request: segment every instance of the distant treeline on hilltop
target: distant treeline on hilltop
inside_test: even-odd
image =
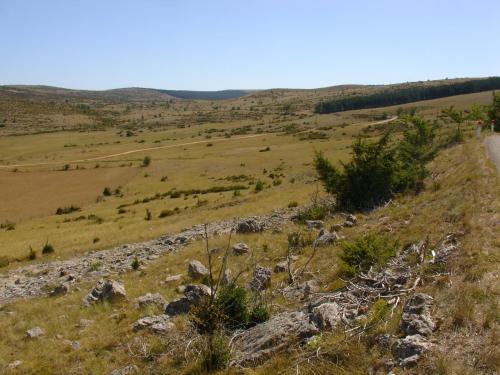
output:
[[[482,79],[475,79],[457,83],[445,83],[429,86],[424,85],[412,87],[386,89],[382,91],[367,95],[354,96],[322,101],[316,104],[314,112],[322,114],[353,110],[396,105],[457,95],[500,89],[500,77],[490,77]]]

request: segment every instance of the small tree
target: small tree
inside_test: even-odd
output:
[[[500,132],[500,93],[495,93],[494,91],[493,96],[493,102],[488,111],[488,116],[490,121],[495,121],[495,124],[494,131],[499,132]]]
[[[464,122],[465,122],[466,118],[463,112],[464,111],[459,111],[455,109],[453,105],[448,108],[443,110],[442,109],[442,113],[441,117],[447,119],[445,118],[449,119],[454,122],[457,126],[454,138],[457,142],[463,142],[463,136],[461,127]]]
[[[150,165],[151,161],[152,160],[150,156],[145,156],[142,162],[142,166],[144,167],[148,167]]]

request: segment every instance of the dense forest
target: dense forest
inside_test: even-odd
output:
[[[500,77],[491,77],[483,79],[475,79],[457,83],[444,83],[439,85],[427,86],[416,86],[412,87],[388,89],[368,95],[346,97],[318,102],[315,107],[315,112],[322,114],[338,112],[350,110],[396,105],[425,100],[435,99],[450,96],[500,89]]]

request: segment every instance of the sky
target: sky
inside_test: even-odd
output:
[[[106,89],[128,87],[198,90],[287,88],[312,88],[343,84],[380,84],[433,79],[500,75],[500,0],[255,0],[0,0],[0,84],[38,84],[80,89]]]

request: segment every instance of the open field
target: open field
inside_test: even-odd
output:
[[[0,223],[15,223],[15,230],[0,230],[0,256],[23,260],[31,246],[37,250],[48,240],[57,250],[51,257],[67,257],[83,251],[110,247],[121,243],[141,241],[194,224],[215,219],[263,213],[286,206],[291,202],[306,203],[319,188],[310,164],[315,151],[323,151],[332,160],[347,160],[350,143],[359,135],[378,136],[377,126],[369,125],[379,121],[383,113],[393,117],[399,107],[388,107],[373,110],[353,111],[332,115],[296,114],[275,116],[261,123],[250,121],[232,121],[150,130],[146,128],[135,131],[129,138],[119,129],[79,132],[69,131],[17,136],[0,137],[0,195],[4,197],[0,210]],[[416,107],[422,116],[435,117],[441,109],[453,104],[460,108],[468,108],[472,103],[485,104],[491,100],[491,93],[481,93],[410,104],[401,108]],[[200,194],[182,194],[177,198],[150,198],[173,190],[209,189],[221,186],[226,187],[228,191]],[[56,209],[73,206],[80,209],[70,214],[55,215]],[[255,193],[255,183],[260,180],[266,185],[262,191]],[[142,167],[144,156],[152,157],[151,166]],[[160,212],[169,210],[173,215],[159,218]],[[151,211],[151,220],[145,220],[146,210]],[[103,197],[106,186],[112,194]]]
[[[433,247],[450,231],[460,233],[461,251],[450,266],[452,275],[449,282],[432,282],[432,273],[427,276],[429,281],[422,290],[435,296],[438,303],[435,314],[443,319],[437,338],[441,344],[456,347],[443,364],[440,351],[434,352],[427,357],[420,373],[432,373],[444,367],[449,374],[478,373],[469,360],[472,350],[481,360],[481,374],[497,369],[498,350],[495,324],[490,315],[495,298],[484,298],[484,290],[496,297],[499,291],[494,276],[500,240],[495,234],[498,226],[498,180],[493,165],[487,161],[481,142],[470,141],[466,144],[445,151],[432,163],[431,170],[436,179],[426,181],[426,191],[417,196],[400,197],[391,204],[360,217],[358,226],[343,229],[341,233],[350,241],[364,233],[389,234],[402,245],[428,237]],[[130,300],[121,304],[81,307],[80,300],[93,283],[83,281],[80,289],[60,298],[45,297],[8,304],[1,312],[0,327],[4,333],[0,345],[0,366],[19,359],[23,361],[20,370],[27,374],[107,373],[114,369],[133,363],[145,374],[170,373],[189,373],[195,366],[196,358],[186,352],[181,336],[191,334],[184,316],[174,319],[176,333],[163,338],[146,333],[134,333],[130,327],[138,317],[159,312],[153,306],[143,310],[135,308],[133,299],[147,292],[159,292],[168,300],[178,297],[174,286],[190,281],[186,276],[176,282],[165,285],[162,281],[167,275],[186,274],[187,262],[192,259],[204,260],[204,243],[197,241],[177,253],[167,255],[149,264],[140,271],[127,273],[121,276]],[[355,348],[336,335],[325,333],[321,339],[321,347],[325,357],[303,361],[317,348],[306,348],[275,357],[266,365],[243,373],[270,374],[289,369],[295,371],[295,363],[300,363],[301,372],[325,370],[335,374],[366,372],[385,353],[365,339]],[[254,262],[271,267],[286,256],[287,235],[294,230],[306,235],[315,235],[301,226],[292,224],[284,227],[282,232],[232,236],[231,243],[243,241],[250,245],[253,255],[244,258],[230,257],[229,264],[234,273],[243,270],[242,282],[251,276],[245,266]],[[324,291],[341,286],[343,281],[339,279],[339,245],[322,247],[309,268]],[[466,325],[456,328],[452,320],[462,312],[461,300],[453,300],[448,296],[468,292],[467,303],[474,304],[474,312],[468,316]],[[269,292],[265,301],[273,313],[295,307],[294,303]],[[372,334],[398,333],[399,310]],[[23,339],[24,332],[32,326],[40,326],[47,334],[36,342]],[[313,249],[307,245],[298,254],[299,258],[293,267],[300,269]],[[350,361],[342,362],[336,370],[327,359],[329,355],[348,355]],[[286,286],[286,274],[273,274],[273,290]],[[489,343],[478,351],[472,332],[482,329],[482,337]],[[259,196],[270,208],[279,195],[270,190]],[[210,241],[210,246],[224,249],[229,239],[224,236]],[[78,326],[80,318],[94,321],[87,327]],[[78,341],[80,348],[75,350],[64,340]],[[340,215],[329,220],[328,224],[337,223],[343,219]],[[194,212],[199,219],[203,215],[209,220],[207,211]],[[244,212],[257,212],[256,207],[247,207]],[[460,339],[459,347],[453,343]]]

